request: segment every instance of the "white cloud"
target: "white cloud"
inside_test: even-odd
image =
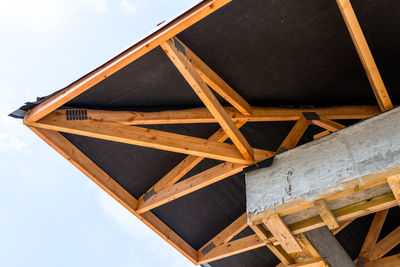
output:
[[[15,104],[15,95],[13,91],[9,88],[0,86],[0,148],[0,152],[4,152],[17,151],[23,150],[27,148],[27,139],[32,138],[28,133],[28,129],[22,126],[22,121],[9,117],[8,114],[13,111],[14,107],[11,106]]]
[[[136,13],[137,8],[136,4],[132,3],[132,1],[126,0],[121,0],[120,5],[122,10],[124,14],[128,15],[132,15]]]

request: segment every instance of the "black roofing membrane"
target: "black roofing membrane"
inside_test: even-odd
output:
[[[375,97],[335,1],[329,0],[305,0],[301,1],[287,0],[235,0],[179,34],[179,38],[253,106],[318,106],[376,104]],[[70,107],[124,110],[156,110],[198,107],[203,106],[200,100],[160,48],[156,48],[66,104]],[[246,210],[244,174],[238,174],[152,210],[156,215],[197,250]],[[135,197],[139,197],[185,157],[180,154],[68,134],[62,134],[67,138]],[[351,0],[392,101],[399,104],[400,96],[400,83],[398,61],[400,57],[400,3],[396,0]],[[293,125],[293,122],[247,123],[240,129],[253,147],[271,150],[276,150]],[[209,263],[212,266],[276,266],[279,262],[265,247]],[[338,235],[338,239],[353,258],[358,255],[372,217],[368,216],[356,220]],[[216,124],[183,125],[153,125],[145,127],[199,137],[207,138],[220,127]],[[393,208],[389,214],[390,222],[385,223],[383,233],[393,230],[399,216],[399,208]],[[205,160],[182,179],[218,164],[213,160]],[[312,125],[299,143],[302,144],[313,140],[312,136],[323,130]],[[240,235],[253,234],[249,228]],[[223,104],[228,104],[218,97]]]

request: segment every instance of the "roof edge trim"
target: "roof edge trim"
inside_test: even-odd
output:
[[[74,82],[31,110],[26,116],[26,120],[30,122],[35,122],[79,95],[111,75],[155,48],[165,41],[173,37],[179,33],[202,19],[232,1],[230,0],[207,0],[198,4],[147,37],[143,39],[115,57],[86,75]]]

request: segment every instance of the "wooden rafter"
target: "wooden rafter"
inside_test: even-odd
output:
[[[224,229],[208,242],[204,245],[198,250],[199,257],[200,257],[207,254],[208,252],[208,248],[214,248],[224,244],[228,242],[248,226],[247,221],[247,215],[248,214],[244,213],[237,219]]]
[[[350,219],[350,220],[343,222],[339,224],[339,228],[337,228],[333,230],[332,231],[333,234],[336,235],[345,228],[351,223],[355,220],[354,219]]]
[[[108,62],[70,85],[31,110],[26,119],[28,122],[33,122],[37,121],[74,98],[111,75],[160,45],[160,44],[173,37],[179,33],[230,2],[232,0],[206,0],[178,18],[167,24],[163,27],[149,36],[128,49]]]
[[[174,184],[177,182],[186,174],[191,170],[205,158],[189,155],[182,161],[171,170],[154,185],[143,194],[138,200],[139,203],[143,202],[146,195],[153,194]],[[228,137],[223,129],[219,129],[208,139],[209,141],[224,142]],[[239,129],[244,123],[244,122],[240,122],[235,124]]]
[[[307,120],[303,117],[305,116],[300,116],[296,123],[291,130],[280,146],[277,151],[277,153],[280,153],[291,149],[295,147],[302,137],[307,129],[310,123],[311,122]]]
[[[395,254],[397,255],[390,256],[383,258],[364,263],[364,267],[396,267],[400,266],[400,254]]]
[[[207,263],[213,261],[234,255],[265,246],[264,240],[263,242],[258,235],[252,235],[247,237],[246,237],[226,243],[215,248],[205,255],[200,257],[199,258],[198,263],[201,264]]]
[[[195,109],[168,110],[164,111],[152,112],[122,111],[93,110],[89,109],[58,109],[52,113],[58,113],[65,117],[67,112],[74,112],[83,111],[88,121],[113,122],[128,125],[180,124],[189,123],[215,123],[217,122],[207,108],[193,108]],[[379,106],[339,106],[335,107],[315,108],[293,108],[259,107],[252,107],[252,115],[243,115],[234,108],[230,107],[224,107],[225,111],[233,122],[255,122],[278,121],[296,121],[302,116],[303,112],[314,112],[323,118],[332,120],[361,119],[365,119],[380,113]]]
[[[252,148],[245,138],[229,117],[225,110],[216,98],[204,81],[197,72],[187,57],[178,49],[179,45],[176,40],[170,39],[160,45],[176,67],[208,109],[213,116],[221,126],[246,160],[250,161],[254,160],[254,152]]]
[[[374,249],[385,220],[388,213],[388,210],[384,210],[376,213],[370,227],[367,235],[365,239],[358,259],[365,259],[369,260],[372,253]]]
[[[352,205],[334,210],[333,213],[340,224],[360,217],[396,206],[397,202],[392,193],[386,193],[386,194],[353,204]],[[261,238],[259,235],[255,234],[244,238],[229,242],[212,250],[206,255],[199,258],[199,264],[205,263],[244,252],[260,247],[265,246],[266,242],[275,244],[276,240],[268,231],[266,234],[266,239]],[[319,215],[299,222],[288,225],[289,230],[295,235],[315,229],[324,226],[325,224]],[[251,225],[253,230],[255,225]]]
[[[275,245],[271,243],[266,243],[266,245],[271,252],[286,266],[287,265],[294,264],[295,261],[292,258],[282,247],[281,245]]]
[[[55,113],[49,115],[37,122],[32,123],[27,121],[23,121],[29,126],[64,132],[91,137],[112,141],[141,146],[181,153],[210,158],[241,164],[252,164],[252,161],[245,160],[233,145],[225,143],[219,143],[214,141],[166,132],[143,128],[135,126],[127,126],[114,123],[102,122],[95,122],[67,120],[59,114]],[[255,158],[263,158],[265,154],[271,153],[260,150],[256,150]]]
[[[316,140],[330,134],[331,132],[328,130],[326,130],[322,132],[313,136],[313,139]]]
[[[247,167],[246,165],[228,162],[224,162],[214,167],[188,178],[183,181],[170,186],[158,192],[146,201],[142,201],[138,202],[136,211],[140,214],[169,202],[195,191],[217,182],[221,180],[229,177],[240,172]],[[263,153],[255,158],[257,158],[256,162],[261,161],[273,156],[275,153]],[[255,155],[257,155],[258,150],[254,150],[256,151]]]
[[[380,107],[382,111],[392,110],[393,106],[390,99],[375,62],[368,45],[359,23],[355,13],[349,0],[337,0],[337,3],[341,12],[350,34],[356,49],[363,65]]]
[[[347,127],[343,125],[334,121],[327,119],[322,118],[319,120],[314,120],[312,121],[313,123],[314,124],[331,132],[335,132],[341,129],[343,129]]]
[[[378,259],[382,257],[399,244],[400,244],[400,226],[399,226],[389,234],[380,241],[377,243],[370,256],[370,261]]]
[[[94,182],[143,222],[166,241],[180,252],[192,262],[195,264],[197,263],[197,251],[192,248],[192,247],[151,212],[148,212],[141,215],[135,212],[136,199],[120,185],[92,161],[83,153],[58,132],[44,129],[29,127],[36,134],[71,163],[86,175]]]
[[[240,112],[245,115],[251,115],[251,108],[249,104],[234,90],[220,77],[206,64],[184,44],[174,36],[174,40],[179,43],[185,53],[186,56],[196,70],[200,76],[211,88],[225,99],[229,103],[233,106]]]

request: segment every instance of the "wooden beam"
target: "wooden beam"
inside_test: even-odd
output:
[[[334,215],[339,223],[345,222],[373,213],[393,207],[397,205],[397,202],[392,193],[388,193],[386,194],[345,207],[333,211]],[[232,241],[225,244],[212,250],[206,255],[199,258],[199,264],[205,263],[247,251],[253,249],[264,246],[269,243],[278,241],[268,232],[265,233],[266,238],[262,239],[259,235],[255,234],[248,238],[247,241],[234,243],[234,247],[232,247],[232,243],[239,240]],[[287,226],[294,235],[302,233],[321,227],[325,225],[320,216],[316,216]],[[251,220],[250,225],[253,230],[254,228],[262,225],[251,225]]]
[[[171,170],[144,194],[137,201],[142,202],[145,196],[150,193],[155,193],[163,189],[176,183],[177,182],[192,169],[204,159],[203,157],[200,157],[189,155],[182,161]],[[220,129],[216,132],[208,139],[209,141],[224,142],[228,137],[223,130],[224,129]],[[239,129],[244,123],[244,122],[240,122],[235,124]]]
[[[336,235],[345,228],[352,222],[355,220],[353,219],[346,221],[339,224],[340,225],[339,228],[332,230],[332,232],[335,236]]]
[[[344,222],[349,220],[358,218],[373,213],[390,208],[397,205],[397,203],[392,193],[386,193],[386,194],[367,200],[356,203],[349,206],[337,209],[332,211],[338,222]],[[297,222],[289,225],[288,227],[293,234],[297,234],[315,229],[324,226],[325,224],[319,215],[299,222]]]
[[[27,121],[23,121],[29,126],[64,132],[117,142],[159,149],[174,152],[187,154],[243,164],[253,164],[253,161],[245,160],[237,150],[235,146],[227,143],[220,143],[203,139],[166,132],[143,128],[135,126],[127,126],[114,123],[102,122],[95,122],[67,120],[58,114],[50,114],[37,122],[32,123]],[[255,157],[263,158],[264,152],[257,150]]]
[[[314,205],[318,213],[329,229],[331,230],[339,228],[339,225],[335,217],[332,212],[327,205],[324,199],[321,199],[314,201]]]
[[[322,259],[314,259],[306,262],[297,263],[288,266],[293,267],[327,267]]]
[[[30,122],[35,122],[42,118],[48,114],[103,80],[155,48],[167,40],[173,37],[179,33],[230,2],[232,0],[207,0],[200,3],[181,16],[167,24],[144,39],[109,61],[57,93],[34,108],[32,110],[27,117],[26,120]]]
[[[374,249],[380,233],[386,218],[389,209],[385,209],[387,210],[380,211],[376,213],[370,227],[367,235],[365,239],[359,255],[358,259],[363,258],[368,260],[370,257]]]
[[[193,109],[167,110],[163,111],[153,112],[121,111],[94,110],[88,109],[59,109],[52,112],[62,114],[62,117],[66,117],[66,112],[84,112],[88,121],[113,122],[128,125],[143,125],[166,124],[203,123],[216,123],[217,121],[207,108],[195,108]],[[379,106],[339,106],[337,107],[311,108],[297,108],[263,107],[252,107],[252,115],[244,115],[239,112],[233,107],[224,107],[225,111],[233,122],[254,122],[277,121],[293,121],[297,120],[301,117],[303,112],[314,112],[327,119],[365,119],[380,113]]]
[[[294,261],[287,252],[283,249],[281,245],[276,245],[276,246],[271,243],[267,243],[266,245],[271,252],[284,264],[287,265],[293,264],[294,262]]]
[[[160,219],[150,212],[140,215],[135,212],[136,199],[112,178],[100,168],[83,153],[58,132],[30,127],[29,128],[66,159],[110,195],[155,232],[192,262],[192,263],[197,264],[197,251],[192,248],[189,244],[173,231],[164,223]]]
[[[313,136],[313,139],[316,140],[330,134],[331,132],[328,130],[326,130],[322,132]]]
[[[302,137],[307,129],[310,123],[311,122],[307,120],[303,117],[305,116],[300,116],[300,117],[287,136],[280,146],[277,151],[277,153],[280,153],[291,149],[295,147]]]
[[[370,259],[372,261],[378,259],[382,257],[399,244],[400,244],[400,226],[393,231],[376,244],[375,248],[371,254]]]
[[[227,257],[242,253],[251,250],[261,247],[265,246],[265,244],[256,234],[249,236],[236,240],[227,243],[217,247],[211,250],[210,252],[203,256],[199,257],[198,264],[202,264],[210,262]]]
[[[229,177],[240,172],[247,167],[246,165],[228,162],[224,162],[214,167],[193,176],[183,181],[176,184],[170,186],[156,193],[152,197],[145,201],[138,201],[136,211],[140,214],[145,212],[181,197],[190,193],[196,191],[209,185],[217,182],[221,180]],[[262,155],[257,157],[259,162],[272,156],[275,154],[273,153]],[[257,149],[256,152],[257,155]]]
[[[237,219],[228,226],[198,250],[199,256],[200,257],[206,254],[204,250],[206,248],[211,246],[213,247],[217,247],[224,244],[228,242],[248,226],[247,221],[247,213],[244,213]]]
[[[399,204],[400,206],[400,175],[396,175],[394,176],[390,176],[387,181],[393,193]]]
[[[312,123],[331,132],[335,132],[341,129],[343,129],[347,127],[343,125],[328,119],[324,119],[322,118],[319,120],[313,120]]]
[[[279,215],[275,214],[263,220],[263,223],[276,239],[287,253],[292,253],[301,252],[303,251],[301,247],[292,233],[282,220]]]
[[[337,3],[341,12],[350,34],[356,49],[363,65],[375,95],[377,99],[382,112],[389,110],[393,108],[392,104],[373,57],[354,11],[351,4],[349,0],[337,0]]]
[[[245,115],[251,115],[251,108],[249,104],[219,76],[205,63],[184,44],[179,40],[175,36],[173,41],[179,42],[184,51],[186,56],[196,70],[200,76],[211,88],[225,99],[229,103],[233,106],[240,112]]]
[[[178,50],[177,46],[180,46],[172,38],[163,43],[161,46],[171,60],[189,84],[221,126],[246,160],[252,161],[254,152],[250,145],[245,138],[234,124],[224,109],[204,81],[196,71],[191,63],[185,55]]]
[[[364,267],[396,267],[400,266],[400,254],[395,254],[397,255],[390,256],[383,258],[371,261],[365,263]]]

